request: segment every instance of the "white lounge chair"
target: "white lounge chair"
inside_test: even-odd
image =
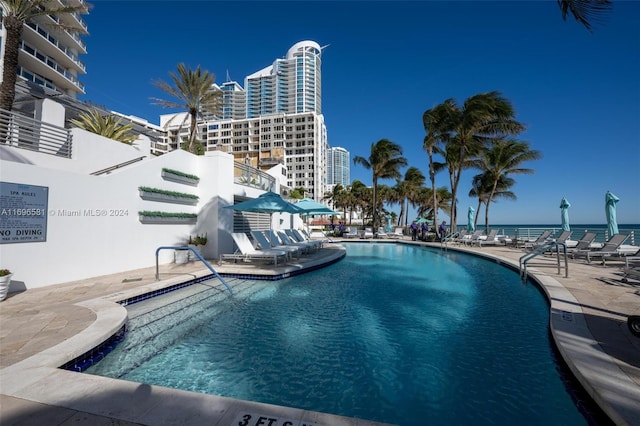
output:
[[[238,249],[233,253],[222,254],[220,260],[232,260],[236,262],[239,260],[245,261],[256,260],[271,260],[277,266],[279,258],[285,261],[288,259],[288,253],[282,250],[262,249],[256,250],[246,234],[242,233],[232,233],[231,235]]]
[[[358,233],[357,228],[353,227],[349,227],[349,231],[342,236],[345,238],[354,238],[358,237]]]
[[[389,238],[389,234],[386,233],[383,227],[379,227],[378,230],[377,234],[378,238]]]
[[[372,229],[373,228],[364,228],[366,229],[362,232],[361,237],[362,239],[373,238],[374,236]]]
[[[396,238],[403,238],[404,234],[403,233],[403,228],[401,227],[396,227],[393,232],[389,234],[389,237]]]

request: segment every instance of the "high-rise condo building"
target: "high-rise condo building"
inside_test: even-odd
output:
[[[78,77],[86,73],[85,64],[80,60],[79,55],[86,54],[86,46],[80,36],[79,31],[54,27],[55,24],[69,28],[75,28],[87,30],[86,24],[79,13],[66,13],[58,15],[46,14],[34,17],[24,25],[19,51],[17,72],[19,81],[24,80],[45,88],[74,98],[78,95],[85,93],[85,89]],[[6,29],[3,24],[0,33],[1,40],[0,53],[0,68],[4,59],[6,36]],[[66,4],[73,6],[79,6],[85,4],[85,0],[70,0],[66,2],[60,2],[59,6]],[[83,14],[88,14],[87,8]]]
[[[245,85],[247,93],[247,117],[249,118],[276,113],[295,113],[314,112],[321,115],[321,47],[314,41],[302,41],[292,46],[284,59],[276,59],[273,64],[245,78]]]
[[[221,150],[232,154],[236,161],[264,170],[283,163],[287,169],[286,181],[289,188],[305,188],[305,195],[318,201],[323,197],[327,181],[327,133],[321,108],[321,48],[317,42],[303,41],[291,46],[284,59],[276,59],[273,64],[245,78],[245,89],[232,80],[214,88],[222,91],[222,110],[219,116],[208,114],[197,124],[198,136],[206,151]],[[168,131],[164,142],[155,146],[159,152],[178,148],[178,141],[183,142],[188,139],[188,124],[184,122],[185,115],[161,115],[161,126]]]
[[[344,187],[350,186],[350,153],[345,148],[339,147],[332,147],[327,152],[327,185],[335,185],[340,184]]]

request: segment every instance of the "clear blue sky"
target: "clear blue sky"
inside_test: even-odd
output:
[[[156,80],[167,80],[180,61],[193,68],[199,65],[216,75],[216,82],[225,82],[226,75],[244,85],[244,77],[269,65],[300,40],[313,40],[326,47],[322,60],[323,108],[330,146],[342,146],[355,155],[369,157],[371,143],[387,138],[401,145],[409,164],[427,172],[428,159],[422,148],[424,132],[421,113],[450,97],[460,102],[477,93],[498,90],[514,104],[518,119],[528,127],[520,137],[542,153],[543,159],[523,164],[537,171],[533,175],[515,175],[517,201],[500,200],[490,207],[490,224],[559,224],[562,196],[570,201],[571,224],[606,224],[604,202],[607,189],[619,197],[617,212],[618,224],[640,224],[640,1],[614,1],[613,11],[591,33],[570,17],[563,22],[556,1],[396,2],[347,1],[343,2],[272,1],[234,2],[196,1],[116,1],[94,0],[91,14],[85,17],[90,33],[86,38],[89,53],[82,57],[87,66],[86,95],[81,97],[122,113],[141,117],[158,125],[159,116],[173,111],[152,105],[150,97],[168,98],[151,83]],[[467,196],[474,171],[464,173],[459,190],[459,208],[465,218],[468,206],[476,207],[476,200]],[[371,172],[352,164],[350,177],[371,185]],[[447,172],[436,176],[437,186],[449,186]]]

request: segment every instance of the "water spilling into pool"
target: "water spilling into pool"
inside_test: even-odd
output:
[[[277,282],[229,280],[235,288],[233,297],[203,285],[180,291],[163,301],[164,296],[131,306],[130,330],[124,342],[87,373],[193,391],[403,425],[426,424],[552,424],[575,425],[588,422],[568,391],[550,342],[548,327],[549,308],[542,294],[531,284],[522,284],[517,273],[490,261],[462,254],[402,245],[349,243],[346,258],[330,267]]]

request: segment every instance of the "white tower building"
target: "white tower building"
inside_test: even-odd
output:
[[[340,184],[344,187],[350,186],[350,152],[341,147],[331,147],[327,153],[327,185],[335,185]]]

